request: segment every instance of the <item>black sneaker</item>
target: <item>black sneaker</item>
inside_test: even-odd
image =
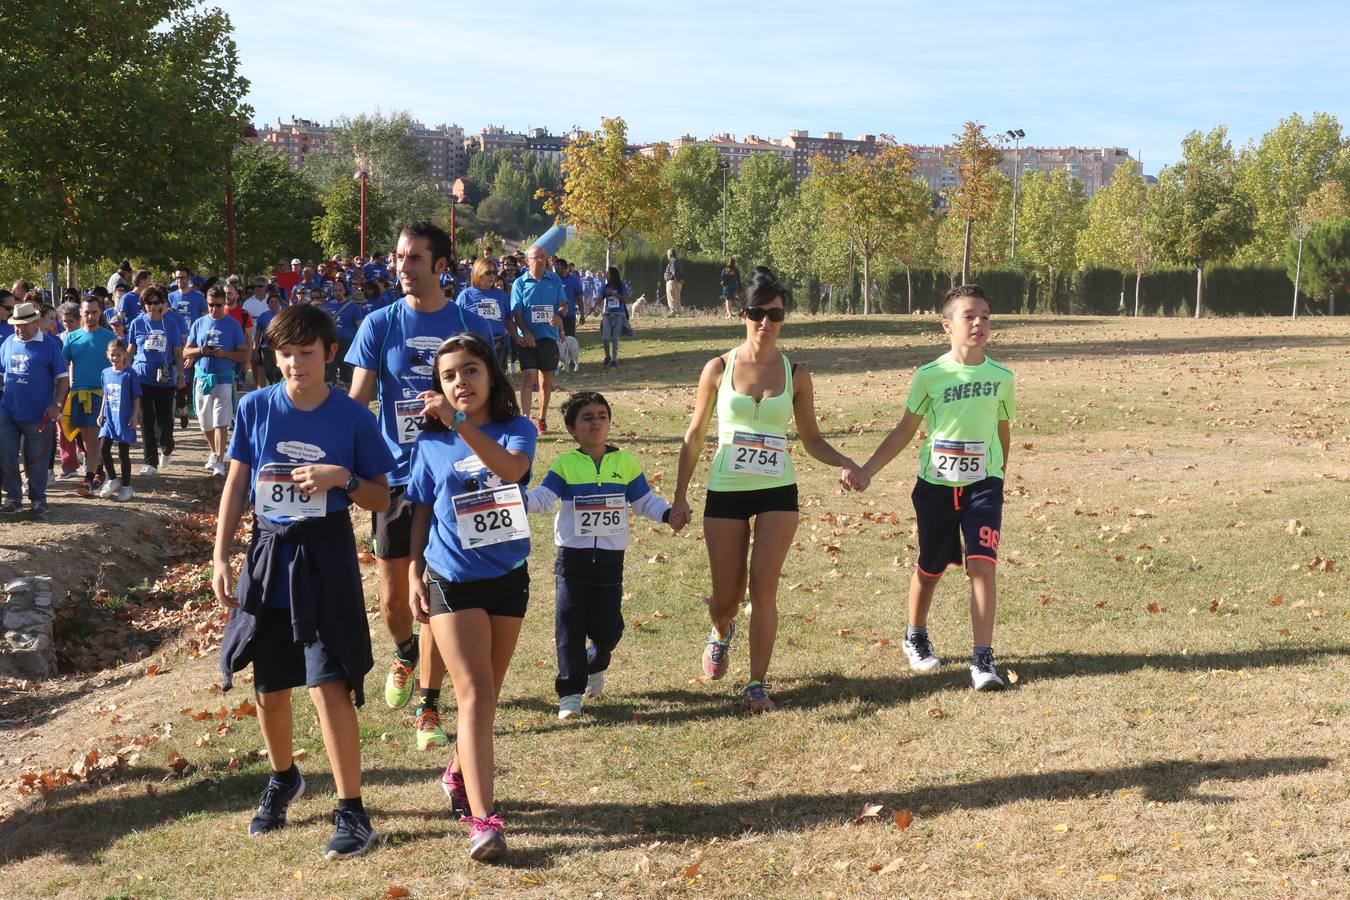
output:
[[[45,500],[43,501],[34,501],[31,505],[31,512],[34,517],[40,518],[45,516],[48,512],[48,505]]]
[[[249,836],[255,836],[282,828],[286,823],[287,810],[291,802],[302,797],[305,789],[305,782],[302,775],[298,775],[295,786],[289,786],[273,777],[269,781],[261,796],[258,808],[248,828]]]
[[[335,830],[334,835],[327,844],[324,855],[328,860],[343,858],[364,854],[377,840],[379,836],[371,827],[368,815],[348,810],[336,809],[333,815]]]

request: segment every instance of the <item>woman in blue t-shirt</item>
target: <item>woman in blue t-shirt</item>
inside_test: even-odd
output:
[[[495,859],[506,852],[502,820],[495,811],[493,731],[497,698],[518,638],[528,599],[529,529],[522,490],[528,483],[538,433],[531,422],[520,415],[513,389],[492,347],[480,336],[466,333],[453,336],[439,346],[433,358],[433,389],[419,393],[427,423],[413,448],[406,498],[413,503],[410,592],[413,615],[422,623],[429,623],[455,689],[458,713],[456,748],[441,779],[454,811],[470,826],[469,857],[479,860]]]
[[[508,357],[505,320],[509,307],[509,299],[505,291],[497,287],[497,266],[489,260],[481,258],[473,265],[471,283],[457,297],[455,302],[468,311],[475,312],[490,323],[497,358],[505,368]]]

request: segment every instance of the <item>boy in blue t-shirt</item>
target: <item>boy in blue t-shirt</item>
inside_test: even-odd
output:
[[[241,401],[230,451],[231,464],[220,502],[212,584],[217,599],[233,611],[222,642],[221,664],[227,691],[235,674],[252,662],[259,722],[273,771],[248,830],[253,836],[283,828],[290,803],[304,794],[305,782],[293,760],[291,690],[306,685],[318,713],[338,797],[334,833],[324,852],[328,859],[364,854],[377,839],[361,800],[360,738],[355,708],[364,701],[364,678],[373,666],[362,584],[349,508],[353,503],[370,510],[383,510],[390,500],[385,476],[395,465],[371,418],[358,404],[323,381],[324,368],[336,353],[336,334],[330,317],[313,306],[294,306],[277,315],[269,333],[284,382],[252,392]],[[254,529],[236,593],[231,588],[230,550],[239,521],[250,502],[254,508]]]

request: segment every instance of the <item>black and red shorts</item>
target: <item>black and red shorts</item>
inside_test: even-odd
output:
[[[916,566],[923,574],[935,577],[941,575],[949,565],[959,565],[971,559],[983,559],[996,563],[1001,527],[1004,482],[1002,478],[990,477],[966,486],[938,485],[919,478],[911,494],[918,525],[919,558]]]

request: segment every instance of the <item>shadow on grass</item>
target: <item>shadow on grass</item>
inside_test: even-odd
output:
[[[940,815],[955,810],[991,809],[1019,801],[1061,801],[1131,789],[1156,802],[1231,802],[1220,790],[1200,791],[1208,782],[1235,782],[1303,774],[1330,767],[1333,760],[1320,756],[1289,756],[1212,761],[1160,760],[1135,766],[1104,769],[1062,770],[922,786],[906,792],[805,793],[730,800],[671,803],[643,802],[515,803],[507,799],[502,808],[512,829],[560,840],[511,854],[511,867],[538,868],[576,852],[578,839],[591,851],[622,849],[653,840],[732,838],[746,830],[792,832],[846,822],[859,813],[863,802],[880,803],[889,810],[914,809],[930,803]],[[55,796],[0,822],[0,860],[7,864],[55,851],[76,864],[90,862],[126,834],[153,829],[195,812],[238,817],[238,841],[245,841],[244,828],[263,777],[261,772],[238,772],[220,778],[211,790],[195,785],[166,795],[117,796],[109,792],[88,802],[81,791]],[[408,845],[419,837],[397,829],[396,819],[409,816],[444,819],[447,832],[457,830],[449,814],[382,809],[374,797],[371,809],[375,825],[398,845]],[[331,795],[331,780],[319,774],[313,782],[315,798],[304,800],[295,824],[309,824],[323,818],[328,809],[316,798]],[[369,772],[366,784],[431,781],[426,769],[393,768]],[[132,775],[158,774],[146,769]]]

